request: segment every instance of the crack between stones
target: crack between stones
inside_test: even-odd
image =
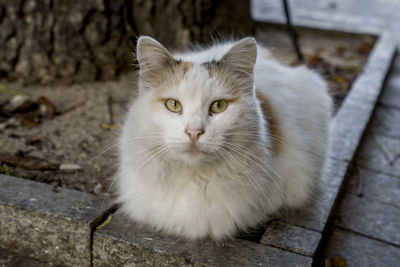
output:
[[[400,248],[400,245],[393,243],[390,242],[385,240],[370,236],[354,230],[340,226],[336,226],[338,229],[349,232],[353,234],[355,234],[363,237],[369,239],[386,244],[387,245],[394,246],[392,247]]]
[[[96,218],[90,225],[91,232],[90,233],[90,241],[89,245],[90,257],[90,266],[93,267],[93,244],[94,234],[97,229],[97,227],[104,223],[107,219],[109,215],[114,213],[116,212],[118,208],[118,204],[115,204],[103,212],[103,214]]]

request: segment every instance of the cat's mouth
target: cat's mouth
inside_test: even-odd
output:
[[[197,145],[191,144],[188,148],[184,150],[184,152],[192,156],[196,156],[198,155],[205,154],[205,152],[200,149]]]

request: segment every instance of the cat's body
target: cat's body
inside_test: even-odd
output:
[[[245,230],[265,221],[270,214],[282,207],[298,207],[306,202],[318,181],[326,153],[331,104],[326,85],[318,75],[303,67],[292,68],[283,66],[269,58],[266,50],[256,45],[254,39],[246,38],[237,43],[228,43],[217,45],[202,51],[171,55],[157,41],[143,36],[138,42],[138,60],[141,67],[139,95],[132,104],[124,125],[120,148],[120,170],[117,182],[119,199],[125,212],[134,220],[151,226],[159,230],[193,239],[209,236],[217,240],[231,237],[239,230]],[[167,101],[171,99],[180,100],[171,107]],[[217,102],[216,107],[210,108]]]

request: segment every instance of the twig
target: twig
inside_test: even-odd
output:
[[[382,151],[389,162],[390,165],[393,165],[394,159],[390,152],[388,150],[383,142],[379,136],[375,134],[373,134],[373,139]]]
[[[99,172],[96,171],[96,178],[99,183],[103,188],[110,196],[112,198],[114,198],[114,194],[113,194],[105,183],[101,176]]]
[[[114,125],[114,118],[112,104],[113,106],[113,100],[111,96],[108,96],[108,107],[109,119],[109,123],[110,125]]]
[[[17,91],[17,90],[12,89],[0,84],[0,91],[3,91],[9,94],[14,96],[17,95],[21,95],[22,93]]]
[[[360,175],[360,172],[358,167],[356,163],[354,163],[354,174],[356,177],[356,185],[357,187],[356,192],[357,196],[362,197],[363,195],[363,186],[364,184],[362,175]]]

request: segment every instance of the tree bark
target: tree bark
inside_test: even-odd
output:
[[[151,35],[170,48],[180,48],[188,46],[191,42],[206,43],[213,37],[252,34],[254,24],[250,17],[249,1],[219,0],[215,1],[209,0],[91,0],[80,1],[59,0],[0,0],[0,77],[27,83],[50,83],[56,81],[75,82],[102,79],[110,79],[131,68],[135,43],[137,35]]]

